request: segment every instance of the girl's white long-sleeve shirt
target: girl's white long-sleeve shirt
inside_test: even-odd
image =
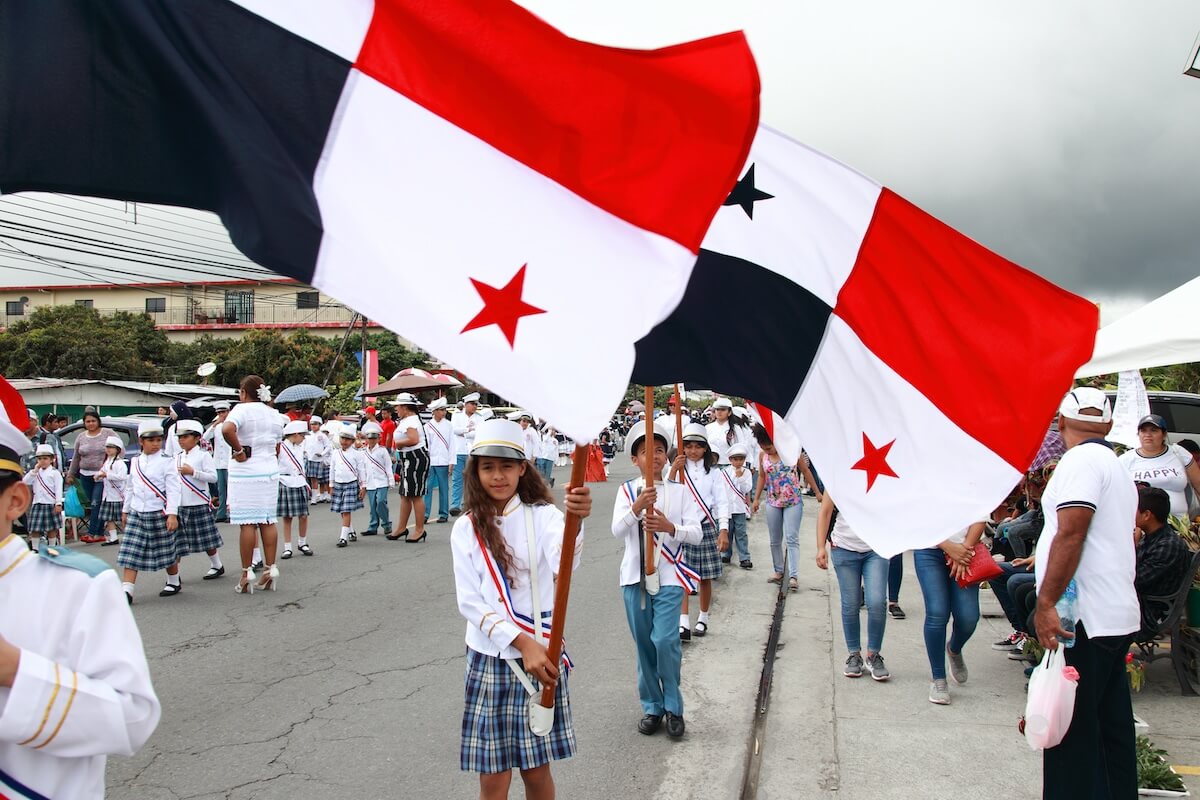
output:
[[[702,462],[689,460],[686,467],[688,476],[712,517],[718,530],[728,530],[729,508],[727,489],[724,484],[724,479],[719,472],[719,467],[712,467],[706,472]],[[707,520],[707,515],[689,488],[685,485],[689,498],[696,507],[702,521]]]
[[[45,469],[35,469],[25,474],[22,481],[31,487],[33,496],[32,504],[63,505],[63,474],[53,467]]]
[[[366,488],[370,490],[382,488],[389,488],[395,485],[395,479],[391,453],[386,447],[380,446],[369,447],[362,449],[366,471]]]
[[[164,455],[160,452],[153,455],[141,454],[131,461],[129,487],[126,493],[123,508],[123,513],[164,513],[168,515],[176,515],[181,501],[181,488],[180,477],[172,458]]]
[[[555,581],[562,553],[565,518],[563,512],[553,505],[532,505],[535,565],[531,565],[527,538],[525,506],[514,495],[499,520],[500,533],[512,557],[512,576],[499,576],[498,566],[491,560],[495,573],[489,567],[490,554],[485,554],[469,513],[458,518],[450,535],[458,608],[467,622],[465,640],[468,647],[483,654],[510,659],[520,658],[520,652],[511,644],[521,632],[530,633],[523,628],[533,616],[530,569],[537,568],[540,603],[544,624],[543,638],[549,635],[555,588]],[[582,525],[577,539],[573,565],[578,568],[583,544]],[[504,603],[510,595],[516,620]]]
[[[103,502],[123,502],[128,488],[129,469],[122,456],[117,458],[106,460],[101,469],[105,474],[104,480]]]
[[[744,467],[741,476],[737,476],[733,465],[724,468],[719,477],[726,490],[729,515],[749,513],[748,503],[752,502],[753,480],[753,475],[749,467]]]
[[[280,446],[278,456],[278,465],[281,485],[290,488],[298,488],[307,484],[304,471],[305,454],[303,445],[297,445],[285,439]]]
[[[333,449],[333,445],[326,433],[321,430],[316,433],[310,433],[306,438],[303,445],[304,459],[320,464],[329,464]]]
[[[343,449],[339,447],[334,449],[331,458],[331,483],[347,483],[356,482],[365,487],[367,483],[367,465],[365,459],[364,451],[353,447]]]
[[[209,484],[216,483],[217,477],[215,460],[212,454],[195,445],[190,451],[181,451],[174,456],[176,471],[186,464],[194,470],[192,475],[184,475],[179,471],[181,496],[180,505],[190,507],[211,505],[211,497],[209,493]]]
[[[644,480],[638,479],[624,484],[617,492],[614,504],[612,528],[613,535],[624,542],[625,549],[620,568],[619,579],[622,586],[639,584],[641,579],[642,547],[639,537],[639,516],[632,512],[632,503],[645,485]],[[656,484],[659,500],[656,506],[675,526],[675,533],[659,535],[660,541],[674,552],[678,552],[682,544],[699,544],[703,539],[699,510],[683,484],[669,482]],[[674,568],[662,558],[660,551],[656,549],[656,568],[661,586],[681,586]]]

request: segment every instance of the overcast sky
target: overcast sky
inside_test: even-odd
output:
[[[995,3],[972,0],[873,0],[848,3],[802,0],[523,0],[523,4],[577,38],[630,47],[658,46],[737,28],[747,30],[763,81],[763,121],[865,173],[1003,255],[1101,304],[1107,323],[1200,273],[1200,231],[1196,211],[1200,203],[1200,81],[1180,74],[1200,27],[1200,4],[1181,0]],[[40,282],[26,273],[17,282]]]

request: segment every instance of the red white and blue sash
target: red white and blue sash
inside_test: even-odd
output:
[[[368,451],[365,455],[367,461],[373,465],[386,476],[389,474],[389,469],[383,465]],[[388,452],[384,448],[385,453]]]
[[[532,617],[517,611],[506,576],[495,562],[490,551],[477,530],[475,530],[476,539],[492,582],[497,591],[498,597],[510,621],[522,631],[534,637],[539,644],[544,644],[544,640],[535,629]],[[565,642],[561,654],[569,671],[575,666],[566,651]],[[545,619],[541,624],[548,637],[552,620],[552,616]],[[468,514],[471,520],[474,529],[474,520],[472,514]],[[537,569],[537,564],[533,563],[530,569]]]
[[[751,505],[750,497],[739,490],[733,480],[729,475],[731,468],[728,469],[721,469],[721,473],[733,493],[748,507]]]
[[[355,477],[356,482],[358,479],[358,472],[355,468],[349,461],[344,454],[344,450],[338,449],[337,453],[345,466]]]
[[[46,796],[41,794],[26,786],[4,770],[0,768],[0,798],[7,800],[51,800]]]
[[[684,587],[691,593],[697,591],[697,585],[701,578],[697,572],[688,565],[683,555],[683,545],[678,546],[674,551],[655,534],[654,538],[665,559],[674,569],[680,585]],[[638,493],[634,491],[634,481],[627,481],[622,487],[630,504],[631,510]]]
[[[303,466],[301,463],[291,451],[291,449],[286,443],[280,446],[281,452],[285,453],[296,471],[296,474],[303,475],[305,471]]]
[[[718,524],[710,509],[703,499],[693,479],[685,466],[682,472],[684,479],[684,483],[689,489],[691,494],[702,511],[710,525],[716,528]]]
[[[212,499],[207,490],[203,488],[192,480],[190,476],[185,475],[180,472],[181,483],[197,496],[204,500],[206,504],[212,506]],[[176,469],[187,463],[186,458],[186,454],[180,453],[180,463]]]
[[[431,422],[432,423],[426,423],[426,428],[434,433],[445,447],[449,450],[449,443],[445,437],[440,432],[435,424]]]
[[[165,493],[149,480],[144,474],[140,466],[140,456],[131,462],[132,470],[142,482],[164,505],[164,511],[168,504],[168,501]]]
[[[47,482],[42,478],[41,473],[44,470],[38,470],[34,473],[36,479],[42,487],[50,496],[53,501],[57,501],[57,495],[53,488],[47,484]]]

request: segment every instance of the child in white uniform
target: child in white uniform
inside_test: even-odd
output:
[[[338,434],[339,447],[335,448],[331,460],[332,499],[330,509],[335,513],[340,514],[342,523],[337,547],[344,548],[352,541],[356,541],[357,537],[352,524],[352,512],[363,508],[363,500],[366,493],[367,467],[363,452],[355,446],[356,432],[348,425],[343,425]]]
[[[105,540],[101,546],[119,545],[118,528],[121,521],[123,504],[128,485],[129,470],[124,458],[124,444],[118,436],[109,436],[105,441],[106,460],[95,478],[104,481],[102,501],[99,511],[100,518],[105,527]]]
[[[281,521],[284,539],[284,549],[280,557],[283,561],[292,558],[291,532],[293,519],[298,519],[298,549],[304,556],[312,556],[313,552],[307,541],[307,533],[310,499],[310,489],[306,476],[305,456],[306,432],[309,426],[302,420],[296,420],[285,425],[278,457],[280,476],[277,506],[277,515]]]
[[[480,772],[480,797],[507,797],[513,769],[520,769],[527,798],[549,798],[555,796],[549,761],[571,757],[575,750],[564,656],[561,664],[551,664],[545,647],[552,621],[555,581],[563,546],[564,514],[553,505],[547,486],[527,460],[520,426],[508,420],[495,419],[479,424],[464,475],[464,514],[453,526],[451,544],[459,610],[466,619],[467,668],[460,760],[462,770]],[[527,705],[530,691],[540,693],[530,680],[556,685],[553,723],[549,735],[540,737],[530,731]],[[588,487],[577,487],[565,499],[567,511],[586,518],[592,506]],[[574,564],[578,565],[582,547],[577,546]]]
[[[211,453],[198,446],[203,434],[203,428],[199,422],[192,420],[181,420],[175,424],[176,438],[182,450],[173,457],[180,476],[181,496],[179,511],[179,536],[181,556],[193,553],[206,553],[210,560],[210,567],[202,579],[211,580],[222,577],[225,573],[218,551],[223,544],[223,540],[216,526],[212,499],[208,487],[217,481],[215,461]],[[169,584],[163,590],[168,594],[179,593],[181,586]]]
[[[744,569],[752,569],[753,565],[749,553],[747,533],[747,520],[754,482],[752,471],[747,467],[748,455],[748,448],[739,443],[731,446],[727,452],[730,465],[719,473],[726,487],[729,516],[729,533],[727,547],[722,553],[722,563],[730,563],[735,545],[738,552],[739,566]]]
[[[695,628],[695,635],[700,638],[706,635],[709,625],[709,611],[712,594],[712,580],[722,576],[722,565],[719,552],[728,547],[728,499],[724,481],[716,465],[717,455],[712,451],[704,426],[693,422],[683,428],[683,453],[677,457],[672,473],[686,488],[701,517],[703,534],[702,542],[685,547],[688,562],[700,576],[699,595],[700,610]],[[681,640],[690,641],[691,637],[688,596],[684,596],[678,625]]]
[[[63,475],[54,466],[55,455],[53,447],[48,444],[38,444],[36,451],[36,467],[23,477],[23,482],[30,487],[33,495],[33,501],[26,518],[26,526],[31,548],[37,550],[39,538],[45,538],[49,545],[61,544],[58,540],[62,523],[63,501]]]
[[[367,422],[363,427],[362,431],[366,439],[366,446],[362,452],[365,458],[366,474],[366,500],[371,513],[367,528],[363,533],[364,536],[373,536],[380,532],[389,537],[392,532],[392,526],[388,509],[388,490],[395,485],[395,474],[390,450],[381,445],[382,427],[377,422]]]
[[[180,550],[178,535],[178,509],[181,498],[180,477],[173,460],[162,453],[163,431],[157,419],[139,423],[138,435],[143,452],[132,461],[130,471],[130,487],[125,496],[122,525],[123,533],[117,562],[123,569],[123,585],[128,601],[132,605],[137,572],[165,569],[167,573],[167,586],[179,586],[178,565]],[[163,597],[176,593],[164,588]]]

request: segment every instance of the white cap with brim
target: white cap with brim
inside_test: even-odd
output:
[[[35,454],[36,457],[49,457],[53,458],[55,454],[54,448],[48,444],[39,444],[36,449]]]
[[[526,458],[523,442],[524,438],[524,431],[518,424],[510,420],[495,417],[486,421],[477,428],[475,439],[470,450],[470,456],[485,456],[520,459]]]
[[[399,393],[394,401],[390,401],[390,405],[397,406],[411,406],[418,407],[422,404],[420,400],[410,393]]]
[[[712,406],[714,410],[723,408],[731,411],[733,407],[732,401],[727,398],[719,397],[714,402]]]
[[[443,397],[439,397],[429,403],[427,407],[429,411],[432,411],[446,408],[447,404],[447,400]]]
[[[297,434],[306,434],[308,431],[308,423],[302,420],[296,420],[290,422],[284,426],[282,434],[285,436]]]
[[[626,436],[625,445],[626,449],[632,454],[634,452],[636,444],[645,438],[647,425],[651,425],[652,435],[661,439],[666,446],[670,447],[671,433],[661,426],[656,424],[651,424],[643,421],[639,421],[632,426]]]
[[[364,436],[369,437],[381,437],[383,432],[382,427],[379,423],[371,422],[367,422],[361,429]]]
[[[353,425],[346,423],[342,423],[337,433],[338,433],[339,438],[343,438],[356,439],[356,430]]]
[[[323,422],[323,418],[317,415],[311,415],[307,423],[311,426],[313,424],[321,425]]]
[[[123,441],[117,436],[108,436],[105,442],[105,447],[115,447],[123,452],[125,447]]]
[[[138,438],[150,437],[163,435],[163,428],[160,420],[146,420],[138,424],[137,432]]]
[[[1080,421],[1100,423],[1109,423],[1112,419],[1112,411],[1107,395],[1101,390],[1091,387],[1079,387],[1067,393],[1062,402],[1059,411],[1062,416],[1069,419]],[[1085,410],[1096,410],[1100,414],[1092,414],[1084,413]]]
[[[221,400],[213,403],[212,407],[216,411],[227,411],[231,409],[231,403],[225,400]]]
[[[476,392],[465,395],[462,399],[463,404],[470,403],[478,403],[481,397],[480,393]]]
[[[683,428],[683,441],[702,442],[707,444],[708,440],[707,432],[704,426],[698,423],[690,423]]]
[[[748,457],[748,452],[746,446],[738,442],[730,447],[727,452],[727,457],[731,459],[739,456],[744,458]]]
[[[203,426],[198,422],[194,420],[182,420],[176,423],[175,429],[177,435],[191,434],[199,436],[203,435]]]

